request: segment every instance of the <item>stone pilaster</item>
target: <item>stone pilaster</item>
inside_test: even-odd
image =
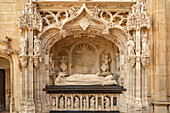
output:
[[[167,101],[167,66],[167,61],[166,54],[167,50],[166,43],[167,39],[166,24],[166,0],[154,0],[153,2],[152,0],[153,8],[153,12],[152,16],[153,20],[153,29],[154,45],[154,53],[153,53],[155,58],[154,67],[154,71],[153,75],[154,75],[152,79],[154,79],[154,97],[152,102],[154,105],[154,112],[157,113],[163,112],[165,113],[169,112],[167,110],[167,105],[160,104],[163,103],[161,102],[166,103]]]

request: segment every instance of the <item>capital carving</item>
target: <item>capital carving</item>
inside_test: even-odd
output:
[[[39,67],[41,61],[41,57],[39,56],[34,56],[33,58],[34,62],[34,66],[37,68]]]
[[[131,55],[127,57],[128,62],[131,68],[133,68],[135,66],[136,60],[136,56],[135,55]]]
[[[149,64],[149,56],[143,55],[141,57],[141,62],[143,67],[147,67]]]
[[[19,60],[22,68],[26,68],[28,64],[28,58],[29,56],[24,54],[20,54],[19,56]]]

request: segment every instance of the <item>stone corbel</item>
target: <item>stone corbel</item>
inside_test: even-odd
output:
[[[39,56],[33,56],[34,64],[35,67],[38,68],[40,63],[42,60],[40,59],[43,59]]]
[[[136,60],[136,55],[130,55],[127,57],[128,63],[129,63],[131,68],[133,68],[135,66]]]
[[[142,55],[141,58],[141,62],[143,66],[143,67],[147,67],[149,64],[149,56],[145,55]]]
[[[29,56],[24,54],[20,54],[19,57],[20,64],[22,68],[26,68],[28,64],[28,60]]]

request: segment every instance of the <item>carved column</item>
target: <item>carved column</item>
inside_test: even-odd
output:
[[[137,59],[135,60],[132,59],[133,57],[129,56],[130,61],[134,61],[136,65],[135,66],[135,73],[133,73],[133,74],[135,81],[134,81],[136,85],[133,89],[133,98],[135,98],[135,104],[134,109],[135,107],[135,113],[139,112],[146,112],[143,108],[147,109],[148,108],[147,99],[147,68],[143,68],[142,65],[148,65],[149,61],[150,51],[148,46],[149,44],[147,38],[147,29],[149,28],[150,24],[150,19],[147,17],[146,10],[145,2],[140,1],[136,1],[138,2],[133,6],[132,7],[132,11],[128,18],[127,28],[130,34],[134,37],[135,47],[135,51],[134,56]],[[131,63],[132,65],[132,62]],[[143,104],[144,103],[146,104]]]
[[[38,97],[36,96],[34,96],[34,85],[35,77],[33,76],[37,76],[38,73],[34,73],[34,65],[37,69],[38,68],[41,55],[42,54],[38,54],[42,52],[40,50],[37,46],[38,44],[33,43],[39,41],[36,39],[34,39],[35,30],[40,31],[41,31],[42,23],[41,17],[38,14],[36,5],[30,0],[31,1],[27,1],[23,10],[22,15],[19,19],[20,20],[19,27],[20,27],[22,36],[20,48],[20,53],[19,58],[23,75],[23,92],[22,90],[23,95],[22,99],[21,112],[23,113],[27,113],[27,112],[31,113],[35,113],[35,103],[34,97]]]

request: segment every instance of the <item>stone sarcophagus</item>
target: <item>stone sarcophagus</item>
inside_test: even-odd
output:
[[[50,94],[50,105],[51,113],[55,112],[58,113],[62,113],[66,112],[73,113],[75,112],[88,113],[94,112],[99,113],[117,113],[119,112],[118,107],[118,99],[120,94],[125,90],[122,86],[110,85],[103,86],[101,85],[72,85],[68,86],[45,86],[47,87],[43,90]]]

